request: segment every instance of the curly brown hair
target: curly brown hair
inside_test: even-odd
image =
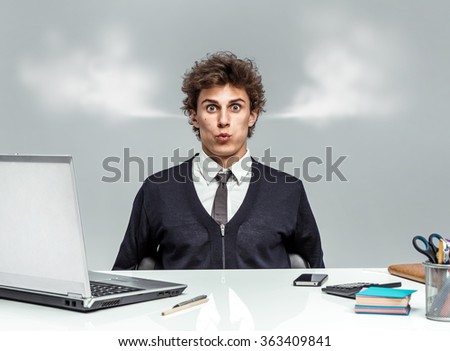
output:
[[[265,101],[264,90],[261,76],[255,63],[250,58],[238,59],[236,55],[230,52],[226,51],[209,54],[202,61],[196,61],[191,69],[185,73],[182,86],[182,90],[186,95],[181,108],[185,115],[189,117],[192,111],[197,111],[197,101],[201,90],[210,88],[214,86],[222,86],[229,84],[239,88],[244,88],[249,96],[250,102],[250,109],[258,115],[265,111],[264,109]],[[248,138],[253,135],[256,122],[253,126],[248,129]],[[193,130],[199,138],[199,129],[193,126]],[[190,117],[189,124],[193,125]]]

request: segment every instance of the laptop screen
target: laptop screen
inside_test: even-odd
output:
[[[38,156],[0,155],[0,285],[61,294],[71,293],[90,296],[86,259],[71,156]]]

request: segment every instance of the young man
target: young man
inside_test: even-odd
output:
[[[287,268],[291,267],[289,253],[299,254],[311,267],[324,267],[323,256],[319,232],[301,181],[292,176],[265,166],[252,159],[247,148],[247,140],[253,133],[258,117],[264,110],[265,98],[261,77],[252,60],[238,58],[230,52],[221,52],[207,56],[204,60],[195,63],[191,70],[185,74],[182,89],[186,96],[183,109],[200,141],[202,149],[199,155],[177,166],[162,171],[147,178],[135,199],[129,224],[113,269],[138,269],[143,259],[150,258],[154,261],[156,269],[216,269],[257,268]]]

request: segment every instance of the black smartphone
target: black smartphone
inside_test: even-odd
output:
[[[303,273],[305,274],[302,274],[293,281],[294,286],[320,286],[328,279],[328,275],[326,274],[309,274]]]

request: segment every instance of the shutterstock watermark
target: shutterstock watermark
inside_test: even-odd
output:
[[[330,182],[334,181],[347,182],[348,180],[340,168],[349,155],[343,155],[337,156],[333,155],[333,148],[327,145],[323,156],[309,156],[298,163],[293,156],[289,156],[277,157],[273,155],[270,148],[266,149],[262,157],[252,157],[261,163],[274,169],[289,173],[307,182],[314,183],[322,181]],[[151,156],[143,158],[139,156],[133,156],[129,148],[124,148],[122,156],[109,156],[102,160],[102,167],[106,174],[102,176],[101,181],[107,183],[123,182],[126,183],[133,181],[143,182],[149,175],[153,175],[156,169],[167,169],[171,167],[178,166],[189,159],[195,156],[194,149],[190,149],[185,155],[181,155],[179,148],[175,149],[171,156],[165,156],[161,157],[158,164],[155,157]],[[272,169],[267,169],[260,174],[253,174],[259,170],[252,168],[252,159],[235,160],[240,163],[243,170],[248,171],[249,181],[253,181],[264,175],[268,181],[275,181],[273,177],[274,173]],[[214,172],[220,171],[220,167],[210,159],[206,159],[200,167],[204,170]],[[176,178],[182,181],[191,180],[195,180],[195,174],[178,174]],[[168,175],[164,173],[158,173],[153,177],[159,182],[164,181],[163,177]]]

